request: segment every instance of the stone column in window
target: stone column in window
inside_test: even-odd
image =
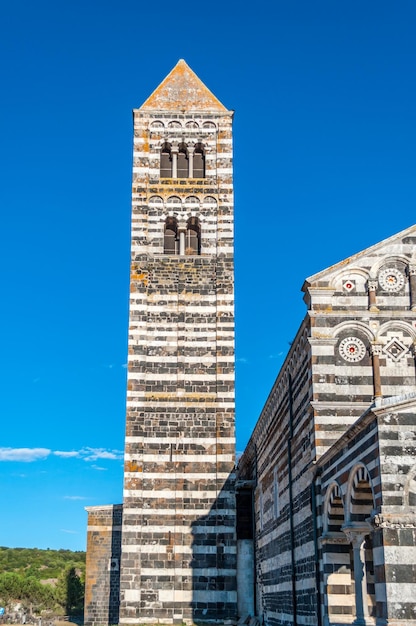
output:
[[[367,595],[367,582],[365,562],[365,539],[369,532],[369,528],[365,528],[343,527],[343,531],[352,545],[353,551],[354,580],[355,584],[355,594],[356,616],[353,624],[356,626],[366,626],[367,620],[369,614],[368,610]]]
[[[409,265],[407,269],[408,274],[409,278],[410,290],[410,309],[414,311],[415,309],[416,311],[416,265]]]
[[[177,178],[177,167],[178,151],[178,147],[173,147],[171,152],[172,160],[172,178]]]
[[[373,370],[373,377],[374,399],[382,396],[381,384],[380,365],[380,357],[382,354],[382,345],[374,343],[371,346],[371,350]]]
[[[189,178],[193,178],[193,160],[194,154],[192,149],[190,149],[188,153],[188,174]]]
[[[377,281],[375,280],[369,280],[368,283],[369,308],[370,311],[377,311],[379,310],[376,304],[376,300],[377,294],[376,295],[377,285]]]
[[[185,255],[185,248],[186,234],[186,230],[182,228],[179,231],[179,255]]]

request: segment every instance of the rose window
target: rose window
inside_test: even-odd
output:
[[[396,268],[386,268],[380,272],[379,277],[379,283],[383,290],[391,292],[397,292],[403,287],[404,283],[404,277],[401,271]]]
[[[364,357],[366,353],[366,348],[362,340],[356,337],[346,337],[340,342],[339,349],[340,354],[343,359],[349,362],[356,362],[361,361]]]

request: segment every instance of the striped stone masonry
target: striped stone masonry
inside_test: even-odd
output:
[[[234,375],[234,317],[232,112],[226,109],[182,60],[175,68],[139,109],[133,111],[134,136],[133,157],[130,298],[124,487],[119,600],[119,623],[124,624],[217,623],[237,616],[236,581]],[[88,582],[87,624],[108,623],[94,607],[104,599],[106,589],[101,593]]]
[[[234,320],[232,112],[226,109],[182,60],[134,113],[129,340],[123,505],[88,508],[88,532],[85,625],[118,624],[234,624],[255,626],[254,614],[264,626],[416,626],[416,250],[415,225],[308,278],[302,287],[307,310],[236,470],[235,466],[234,399]]]
[[[237,485],[252,482],[254,524],[255,610],[268,626],[292,624],[387,624],[410,624],[415,617],[413,548],[415,536],[409,516],[416,511],[407,508],[398,491],[407,489],[412,476],[413,442],[416,437],[412,413],[398,418],[404,427],[381,426],[380,418],[375,419],[379,404],[414,393],[416,388],[415,363],[416,328],[414,270],[416,254],[416,227],[412,227],[306,280],[303,289],[308,310],[271,391],[237,470]],[[388,480],[382,475],[386,467],[379,460],[390,459],[383,441],[399,438],[390,450],[397,455]],[[340,474],[339,481],[333,466],[320,476],[320,463],[335,453]],[[349,522],[343,512],[346,505],[344,489],[348,485],[351,506]],[[408,546],[409,550],[384,549],[387,540]],[[392,505],[397,505],[396,518],[390,518]],[[352,432],[357,439],[353,447],[350,438]],[[396,574],[400,577],[401,585],[394,584]],[[361,579],[359,569],[366,573]]]
[[[322,533],[320,539],[323,563],[321,582],[321,592],[325,600],[323,615],[330,619],[331,624],[353,619],[360,604],[363,619],[369,623],[372,618],[379,624],[416,624],[416,507],[416,391],[407,395],[378,400],[319,461],[317,466],[322,506]],[[358,580],[354,568],[354,559],[350,557],[355,548],[361,568]],[[361,586],[361,593],[357,599],[357,589]]]
[[[141,108],[134,111],[134,126],[131,282],[125,458],[120,620],[122,624],[219,621],[236,615],[236,560],[234,474],[235,452],[234,417],[234,311],[233,246],[232,115],[203,88],[196,103],[184,101],[179,108],[171,93],[178,88],[181,70],[185,72],[189,93],[198,80],[179,62],[167,83],[162,85]],[[171,147],[203,145],[205,157],[205,175],[201,178],[166,178],[161,175],[161,149],[168,143]],[[200,226],[200,248],[167,255],[165,248],[164,231],[168,218],[174,220],[180,231],[193,218]]]

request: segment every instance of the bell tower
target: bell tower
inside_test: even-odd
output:
[[[206,87],[182,59],[139,109],[134,110],[134,129],[128,379],[122,535],[120,574],[120,624],[219,622],[236,615],[236,553],[234,475],[235,451],[234,424],[234,332],[232,111],[227,110]]]

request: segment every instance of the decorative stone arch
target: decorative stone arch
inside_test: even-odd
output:
[[[176,178],[189,178],[189,154],[188,145],[183,141],[178,144],[177,155],[177,167]]]
[[[155,120],[151,122],[149,126],[152,129],[156,129],[165,128],[164,122],[161,120]]]
[[[373,487],[370,475],[364,463],[358,463],[351,469],[345,498],[346,524],[342,529],[351,543],[352,547],[354,577],[355,597],[356,623],[367,623],[367,618],[375,618],[376,604],[373,548],[371,518],[375,511],[375,500]]]
[[[215,123],[211,121],[207,121],[203,123],[203,128],[208,129],[216,129],[217,127]]]
[[[195,213],[195,212],[199,212],[200,210],[201,203],[199,198],[195,196],[187,196],[184,200],[183,202],[184,210],[189,212],[189,216],[196,214]]]
[[[173,120],[168,123],[168,128],[182,128],[182,125],[180,121],[176,120]]]
[[[211,210],[215,208],[216,210],[218,207],[218,202],[216,198],[212,196],[207,196],[203,198],[202,205],[204,209]]]
[[[205,178],[206,174],[206,165],[205,161],[206,151],[206,147],[203,142],[199,141],[194,144],[193,151],[193,159],[192,178]]]
[[[186,227],[186,232],[185,255],[199,255],[201,252],[201,226],[199,218],[195,216],[191,216],[187,218]]]
[[[172,151],[172,144],[167,141],[162,141],[160,148],[160,178],[172,178],[172,166],[173,162]]]
[[[369,278],[369,272],[362,268],[356,267],[349,267],[348,269],[344,269],[336,274],[331,281],[336,291],[344,292],[347,294],[350,292],[356,293],[365,291],[367,282]]]
[[[416,329],[412,325],[405,321],[401,320],[389,320],[380,326],[377,332],[376,340],[383,335],[388,331],[396,328],[401,330],[406,333],[411,337],[413,342],[416,342]]]
[[[343,623],[352,623],[353,618],[355,597],[352,585],[350,545],[346,536],[342,529],[345,523],[345,516],[344,505],[341,488],[337,482],[333,482],[327,489],[323,509],[323,534],[321,540],[323,564],[325,601],[324,606],[324,613],[326,624],[338,623],[340,616]]]
[[[148,205],[150,209],[163,210],[164,204],[162,196],[154,195],[149,197],[148,201]]]
[[[189,211],[186,213],[181,210],[183,205],[171,204],[167,209],[162,217],[163,225],[164,254],[187,255],[201,255],[201,223],[198,211]]]
[[[416,275],[414,271],[414,267],[407,257],[400,255],[393,255],[378,259],[371,268],[368,282],[369,304],[369,309],[373,311],[378,311],[380,304],[383,305],[383,300],[379,299],[380,291],[382,296],[388,294],[403,296],[404,294],[408,294],[409,300],[410,308],[416,307]]]
[[[365,323],[357,320],[353,322],[349,321],[342,322],[333,328],[333,337],[338,338],[343,332],[353,333],[357,331],[365,335],[369,343],[373,342],[375,339],[375,335],[371,328]]]
[[[182,201],[180,197],[176,196],[171,196],[167,198],[166,203],[166,209],[169,215],[173,215],[174,212],[180,212],[182,209]]]
[[[327,488],[324,503],[323,512],[324,516],[323,521],[323,530],[324,534],[331,532],[342,532],[342,527],[345,523],[344,503],[343,500],[341,486],[336,482],[334,482]]]
[[[373,513],[375,509],[375,503],[374,492],[370,475],[366,466],[361,462],[354,466],[350,472],[347,488],[345,501],[346,511],[346,521],[347,525],[352,523],[361,524],[368,523],[367,520]]]
[[[374,263],[369,272],[369,278],[373,280],[377,280],[380,269],[385,266],[396,263],[402,263],[406,268],[409,264],[409,258],[402,255],[392,255],[388,257],[381,257]]]
[[[191,121],[186,122],[185,127],[186,125],[186,128],[196,129],[199,128],[199,124],[194,120],[189,120]]]
[[[174,255],[178,253],[178,221],[176,217],[172,216],[167,216],[164,222],[164,254]]]
[[[403,386],[402,393],[413,390],[416,383],[416,365],[415,361],[416,347],[416,328],[404,320],[389,320],[380,326],[377,332],[376,341],[381,359],[380,364],[380,386],[383,391],[383,395],[388,396],[395,395],[396,391],[390,384],[391,377],[400,376],[403,380]]]
[[[333,330],[335,364],[344,366],[349,363],[351,367],[359,363],[371,366],[370,356],[371,350],[371,345],[374,339],[374,333],[365,323],[358,321],[345,321],[336,326]]]

